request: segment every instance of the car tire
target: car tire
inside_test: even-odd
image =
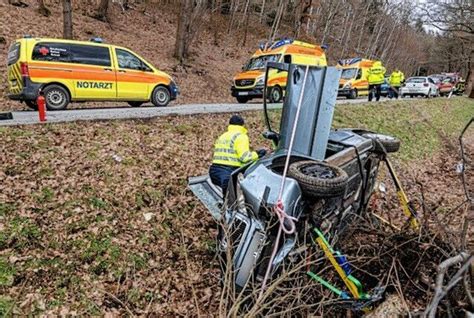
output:
[[[152,103],[156,106],[159,107],[164,107],[168,105],[171,99],[171,95],[169,89],[164,86],[157,86],[153,91],[151,98]]]
[[[428,99],[432,97],[431,89],[430,89],[425,97]]]
[[[318,198],[331,197],[336,197],[344,194],[348,183],[348,176],[346,172],[340,168],[320,161],[305,160],[303,161],[296,162],[290,165],[288,174],[292,178],[296,180],[300,186],[304,194],[310,197]]]
[[[397,152],[399,150],[400,146],[401,143],[399,139],[391,136],[381,134],[373,133],[363,133],[362,136],[368,138],[372,139],[374,147],[373,152],[376,153],[380,154]]]
[[[236,98],[238,103],[244,104],[248,102],[249,100],[249,98],[244,96],[237,96]]]
[[[357,89],[352,89],[354,90],[351,90],[349,95],[348,98],[349,99],[357,99],[358,95]]]
[[[281,88],[278,86],[273,86],[270,90],[268,98],[270,103],[277,103],[281,101],[283,97],[283,93]]]
[[[143,105],[144,102],[134,101],[129,101],[128,104],[132,107],[141,107],[139,106]]]
[[[46,86],[43,90],[46,104],[46,108],[51,111],[58,110],[64,110],[70,102],[70,96],[68,91],[63,87],[59,85],[54,84]]]
[[[38,107],[36,101],[30,100],[25,100],[25,104],[30,108],[34,110],[38,110]]]

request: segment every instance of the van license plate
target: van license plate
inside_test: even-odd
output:
[[[238,95],[241,96],[246,96],[250,93],[246,92],[239,92]]]

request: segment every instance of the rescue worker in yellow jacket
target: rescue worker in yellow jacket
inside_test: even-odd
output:
[[[383,67],[381,62],[379,61],[375,61],[373,65],[368,71],[368,79],[369,89],[368,102],[372,101],[374,91],[375,93],[376,101],[379,101],[381,94],[381,86],[384,82],[385,73],[386,71],[385,67]]]
[[[397,67],[391,74],[389,80],[390,86],[389,97],[391,98],[395,98],[397,99],[399,95],[399,90],[401,86],[405,79],[403,72],[401,72]]]
[[[247,130],[244,126],[244,119],[238,115],[234,115],[230,118],[228,130],[217,139],[214,145],[214,152],[212,164],[210,167],[209,172],[212,182],[222,188],[222,192],[225,197],[230,177],[233,171],[248,163],[256,160],[266,154],[266,150],[251,151],[249,147],[249,138],[247,134]]]

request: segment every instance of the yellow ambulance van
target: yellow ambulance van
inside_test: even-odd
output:
[[[245,103],[254,98],[259,98],[263,97],[264,80],[265,67],[267,62],[277,62],[319,66],[327,66],[325,51],[322,47],[301,41],[290,39],[279,40],[260,44],[259,48],[241,70],[233,79],[233,84],[231,88],[231,95],[236,98],[239,103]],[[267,84],[267,96],[270,102],[280,102],[283,97],[287,79],[287,72],[272,69],[269,72]]]
[[[367,77],[369,68],[373,66],[374,61],[366,59],[358,58],[353,58],[351,59],[347,59],[339,60],[337,66],[338,68],[342,69],[342,72],[339,84],[338,96],[344,96],[350,99],[354,99],[360,96],[368,96],[368,82]]]
[[[178,87],[169,75],[157,69],[143,58],[129,49],[113,45],[105,44],[98,38],[93,39],[89,42],[55,39],[25,37],[14,42],[9,49],[7,60],[8,73],[9,99],[25,102],[31,108],[36,109],[36,98],[41,90],[44,94],[48,111],[65,109],[70,101],[125,101],[135,108],[148,101],[157,106],[165,106],[179,94]]]

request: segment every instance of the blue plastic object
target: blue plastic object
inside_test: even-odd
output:
[[[345,256],[340,254],[341,253],[337,252],[335,254],[335,258],[337,262],[341,267],[344,271],[347,276],[348,276],[352,273],[352,269],[350,265],[350,264]]]

